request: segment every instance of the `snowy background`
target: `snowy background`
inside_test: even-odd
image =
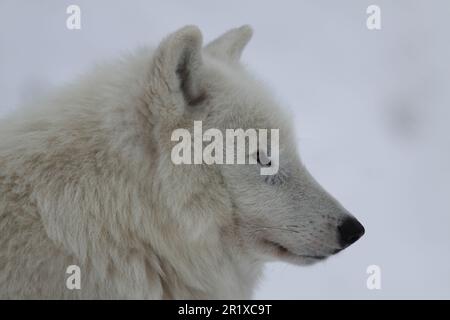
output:
[[[256,292],[255,298],[270,299],[329,298],[333,299],[358,298],[364,299],[395,298],[450,298],[450,1],[421,1],[409,0],[297,1],[194,1],[99,1],[34,1],[0,0],[0,114],[5,115],[19,104],[35,97],[87,70],[94,62],[113,58],[140,45],[157,44],[162,37],[186,24],[198,24],[206,42],[229,29],[244,24],[251,24],[255,31],[254,37],[244,53],[243,60],[257,75],[272,87],[279,100],[295,112],[301,156],[313,175],[366,226],[366,235],[349,249],[321,264],[306,269],[276,262],[267,266],[264,280]],[[366,27],[366,8],[373,3],[381,7],[382,30],[370,32]],[[366,286],[366,268],[373,263],[381,267],[382,290],[368,290]],[[71,31],[66,28],[66,9],[71,3],[81,6],[81,30]]]

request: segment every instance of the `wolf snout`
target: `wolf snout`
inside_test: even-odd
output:
[[[356,218],[352,217],[346,217],[343,221],[338,227],[340,245],[344,248],[350,245],[358,240],[366,232],[363,226]]]

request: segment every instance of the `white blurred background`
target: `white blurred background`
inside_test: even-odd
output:
[[[251,24],[256,32],[243,57],[244,62],[273,89],[280,101],[294,112],[302,158],[317,180],[366,226],[366,235],[349,249],[319,265],[303,268],[280,263],[268,264],[265,277],[255,295],[258,299],[345,298],[375,299],[386,298],[450,298],[450,1],[387,0],[241,1],[234,0],[212,1],[77,0],[67,1],[0,0],[0,114],[4,116],[20,104],[31,100],[87,70],[96,61],[108,60],[142,45],[156,45],[162,37],[186,24],[197,24],[203,32],[206,42],[231,28],[245,24]],[[369,31],[366,27],[366,9],[371,3],[381,7],[381,30]],[[81,7],[81,30],[67,30],[66,25],[66,9],[71,3]],[[381,290],[369,290],[366,286],[366,268],[373,263],[381,268]]]

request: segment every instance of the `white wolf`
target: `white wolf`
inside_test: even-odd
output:
[[[188,299],[250,298],[264,263],[275,258],[305,266],[322,260],[356,241],[364,232],[362,225],[316,183],[299,160],[289,120],[267,93],[266,89],[249,75],[239,61],[241,53],[253,33],[248,26],[231,30],[203,48],[201,31],[195,26],[187,26],[170,35],[155,49],[144,49],[114,64],[101,66],[54,96],[14,114],[0,124],[0,298],[101,298]],[[175,165],[170,158],[172,147],[171,134],[177,127],[191,130],[194,120],[201,120],[204,128],[280,128],[279,172],[272,176],[260,176],[259,165]],[[69,290],[66,286],[66,268],[75,264],[81,269],[81,289]],[[269,150],[258,150],[263,156]]]

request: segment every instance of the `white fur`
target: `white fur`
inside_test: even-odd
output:
[[[239,62],[240,55],[251,36],[251,29],[245,26],[230,31],[203,49],[201,32],[191,25],[171,34],[155,49],[144,49],[115,63],[101,66],[50,98],[20,110],[0,123],[0,298],[102,298],[143,298],[147,299],[184,298],[250,298],[264,262],[275,257],[300,264],[315,262],[309,256],[318,255],[329,256],[338,246],[336,226],[348,213],[314,181],[299,161],[288,119],[262,86],[250,76]],[[174,165],[170,159],[172,131],[177,128],[192,128],[193,120],[202,120],[204,128],[280,128],[280,173],[270,178],[259,175],[258,165]],[[73,263],[81,267],[81,290],[68,290],[65,284],[66,268]]]

